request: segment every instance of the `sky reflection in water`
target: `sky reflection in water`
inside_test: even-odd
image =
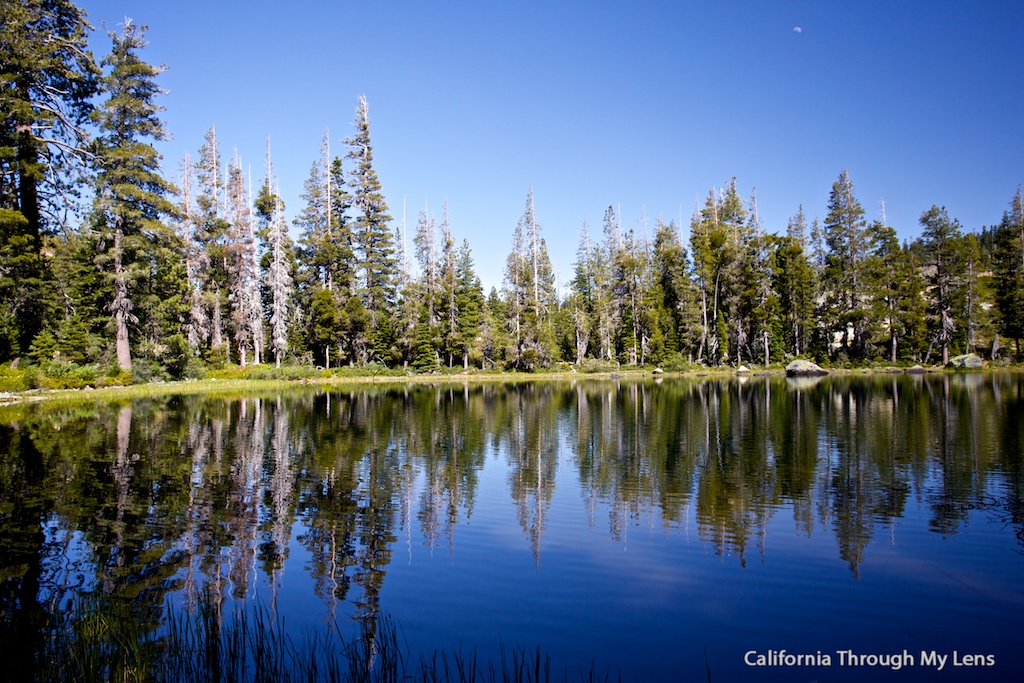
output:
[[[205,585],[226,604],[244,599],[271,606],[296,634],[333,627],[350,633],[354,620],[393,615],[414,652],[459,648],[498,658],[502,645],[544,646],[558,668],[609,667],[650,680],[703,679],[705,649],[715,677],[724,680],[860,679],[859,669],[749,669],[742,661],[747,650],[900,652],[926,650],[995,653],[998,670],[944,672],[951,680],[1004,673],[1021,664],[1017,636],[1024,625],[1022,477],[1022,383],[1019,375],[835,378],[798,386],[783,379],[543,383],[340,388],[243,397],[180,396],[114,404],[20,405],[0,411],[0,555],[3,615],[16,614],[27,601],[63,606],[84,590],[138,603],[155,625],[165,605],[194,607]],[[933,670],[870,671],[871,677],[927,681]]]

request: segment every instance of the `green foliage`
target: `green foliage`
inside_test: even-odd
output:
[[[998,309],[999,330],[1002,334],[1016,341],[1018,356],[1020,352],[1020,341],[1024,336],[1024,195],[1019,187],[1010,204],[1010,210],[1005,212],[996,233],[995,278],[995,298]]]
[[[29,356],[38,362],[54,359],[59,355],[57,351],[57,341],[53,334],[46,330],[44,330],[37,335],[29,349]]]
[[[614,372],[620,369],[620,363],[615,361],[611,361],[587,357],[579,365],[579,371],[586,374],[607,373]]]
[[[349,175],[352,194],[352,204],[357,214],[352,231],[363,272],[364,289],[361,293],[369,318],[370,328],[375,329],[394,301],[394,277],[395,271],[394,248],[391,232],[387,225],[391,219],[374,165],[370,136],[368,106],[365,98],[360,96],[355,121],[356,133],[346,141],[348,148],[347,158],[352,159],[355,164]]]
[[[317,289],[312,298],[310,306],[310,329],[309,344],[313,350],[318,363],[327,365],[329,360],[328,354],[335,353],[331,349],[335,348],[342,331],[341,321],[339,318],[336,299],[332,291],[325,289]],[[334,357],[334,363],[337,364],[338,358]]]
[[[176,379],[182,379],[190,376],[189,371],[193,364],[194,355],[186,337],[180,332],[167,338],[165,351],[161,360],[171,378]],[[196,373],[193,368],[192,377]]]
[[[814,315],[814,285],[812,268],[803,246],[796,238],[787,236],[776,240],[773,276],[775,289],[779,294],[779,326],[777,337],[784,341],[785,352],[797,356],[807,352],[815,326]]]
[[[949,219],[945,207],[933,206],[922,214],[920,221],[923,228],[922,241],[929,265],[928,288],[929,314],[928,319],[932,342],[940,347],[943,365],[948,362],[950,349],[963,318],[959,313],[963,307],[964,289],[963,275],[966,258],[959,222]]]
[[[322,378],[331,376],[331,372],[309,365],[283,365],[279,367],[272,365],[260,364],[262,365],[250,365],[245,368],[235,365],[229,366],[216,370],[208,371],[206,378],[227,379],[266,380],[286,380],[290,381]]]
[[[99,269],[105,272],[111,284],[112,296],[106,307],[112,312],[116,356],[121,369],[128,370],[132,367],[131,348],[132,326],[140,320],[138,308],[142,318],[155,317],[149,324],[150,340],[155,342],[158,333],[167,331],[159,310],[173,290],[162,286],[160,294],[145,300],[148,279],[155,273],[165,278],[173,272],[168,266],[179,259],[167,255],[168,246],[173,249],[173,237],[162,220],[176,213],[176,207],[165,197],[175,189],[160,173],[160,157],[151,143],[166,140],[167,134],[158,116],[160,109],[153,100],[162,92],[154,81],[163,69],[143,62],[138,54],[146,45],[145,28],[126,19],[122,34],[109,33],[113,44],[111,53],[102,63],[110,71],[103,79],[103,90],[108,96],[97,111],[96,117],[101,134],[95,142],[94,151],[98,168],[94,220],[101,248],[96,260]],[[144,367],[140,375],[147,378],[152,372]]]
[[[429,324],[426,319],[426,314],[424,311],[416,328],[416,336],[415,353],[412,366],[417,372],[430,372],[437,369],[438,365],[433,340]]]
[[[0,309],[12,310],[15,315],[0,322],[0,361],[27,350],[36,334],[44,327],[55,302],[42,251],[44,236],[63,227],[69,197],[73,197],[86,160],[87,123],[96,87],[98,69],[88,48],[89,24],[82,10],[67,0],[50,0],[46,2],[2,2],[0,8],[0,110],[3,114],[0,132],[0,278]]]
[[[303,187],[298,244],[291,243],[272,176],[254,201],[259,227],[255,231],[240,163],[221,164],[216,130],[211,126],[193,169],[189,161],[178,205],[153,144],[167,138],[160,116],[158,77],[163,69],[142,60],[146,28],[127,20],[99,68],[86,49],[90,28],[81,10],[67,0],[0,4],[4,125],[0,133],[0,363],[24,356],[36,363],[34,384],[79,381],[70,368],[117,364],[135,381],[195,377],[235,362],[236,351],[274,352],[277,360],[333,366],[452,367],[532,371],[596,359],[632,366],[776,362],[785,355],[809,355],[843,364],[923,360],[931,350],[999,350],[1004,337],[1024,339],[1024,205],[1019,188],[1000,226],[969,236],[938,206],[922,216],[923,238],[901,247],[891,227],[867,222],[847,170],[832,185],[826,218],[809,225],[801,207],[783,236],[769,234],[760,224],[755,197],[744,203],[734,179],[710,192],[691,220],[687,251],[674,224],[658,221],[650,243],[646,227],[625,230],[611,205],[604,215],[603,238],[592,242],[585,224],[570,289],[561,299],[530,191],[507,261],[503,290],[485,299],[467,241],[457,250],[446,215],[438,226],[425,210],[414,236],[422,274],[407,273],[403,246],[400,272],[387,201],[374,165],[367,101],[359,97],[353,133],[343,154],[332,156],[328,135]],[[95,180],[93,211],[82,226],[61,225],[55,218],[83,169]],[[87,148],[90,121],[94,140]]]
[[[862,359],[868,355],[868,319],[865,314],[868,300],[865,295],[866,277],[865,272],[869,249],[869,238],[864,217],[864,210],[854,194],[854,189],[848,171],[844,170],[833,185],[828,204],[829,212],[824,221],[823,234],[827,251],[824,258],[824,269],[821,275],[825,294],[822,310],[823,326],[828,337],[837,332],[840,338],[837,351],[853,359]]]
[[[31,387],[26,377],[26,370],[13,368],[10,363],[0,364],[0,392],[7,392],[22,391]]]

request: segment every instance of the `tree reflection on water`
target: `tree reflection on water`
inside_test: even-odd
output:
[[[772,553],[767,524],[784,511],[802,535],[827,530],[836,536],[839,557],[857,577],[867,546],[904,514],[911,497],[926,500],[933,532],[956,535],[973,511],[1010,523],[1024,540],[1024,430],[1021,377],[1009,374],[975,375],[840,377],[802,384],[778,378],[644,381],[599,381],[372,386],[224,397],[185,395],[120,402],[13,405],[0,411],[0,620],[28,641],[43,639],[38,627],[48,612],[68,608],[84,593],[132,604],[139,619],[158,630],[170,594],[192,610],[206,594],[214,607],[249,594],[257,574],[267,578],[275,598],[294,541],[309,554],[303,569],[331,614],[348,613],[365,624],[375,622],[397,535],[415,524],[428,546],[454,548],[456,527],[471,516],[478,502],[481,474],[494,458],[503,463],[516,521],[539,565],[559,468],[571,465],[591,527],[606,513],[608,534],[618,540],[642,514],[678,527],[693,510],[700,539],[722,557],[748,558]]]

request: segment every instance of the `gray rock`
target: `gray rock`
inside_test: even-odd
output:
[[[908,374],[923,374],[928,371],[921,365],[918,364],[904,370]]]
[[[739,373],[746,373],[750,372],[750,370],[747,366],[743,365],[740,365],[736,372]]]
[[[979,369],[983,367],[983,362],[982,358],[975,354],[971,353],[972,354],[965,354],[951,358],[948,365],[949,367],[965,369]]]
[[[828,372],[815,363],[805,360],[795,360],[786,366],[786,375],[790,377],[811,376],[823,376],[828,374]]]

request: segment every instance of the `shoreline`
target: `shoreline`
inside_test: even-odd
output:
[[[656,373],[651,370],[641,369],[588,373],[566,372],[517,373],[513,372],[487,373],[482,372],[399,375],[339,375],[290,379],[274,379],[238,377],[215,377],[174,381],[78,388],[38,389],[0,392],[0,407],[44,401],[134,398],[175,394],[208,394],[265,391],[313,386],[327,387],[370,384],[383,385],[518,383],[588,380],[602,381],[619,380],[694,379],[739,377],[750,378],[787,376],[784,367],[752,368],[744,372],[731,367],[721,367]],[[1021,371],[1023,366],[1013,365],[972,369],[929,367],[910,372],[910,368],[893,366],[849,368],[826,368],[828,376],[857,376],[911,374],[988,374]]]

